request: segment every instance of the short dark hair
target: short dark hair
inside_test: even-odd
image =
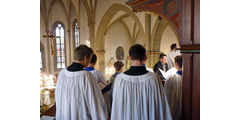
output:
[[[171,52],[175,47],[176,49],[176,44],[175,43],[171,45]]]
[[[179,55],[175,57],[175,64],[176,62],[181,69],[182,67],[182,57],[183,56]]]
[[[142,61],[146,55],[146,51],[144,47],[143,46],[139,44],[136,44],[132,46],[131,47],[129,50],[129,54],[133,61],[134,60],[138,60]]]
[[[93,53],[94,53],[92,49],[91,48],[87,46],[82,44],[83,45],[78,46],[75,50],[74,55],[74,59],[77,60],[83,60],[85,55],[88,59]]]
[[[163,53],[162,52],[159,56],[159,59],[161,59],[165,56],[167,55]]]
[[[121,61],[118,61],[114,63],[114,65],[115,71],[119,71],[124,65]]]
[[[91,60],[90,64],[91,63],[92,64],[96,63],[97,59],[97,58],[96,54],[93,54]]]

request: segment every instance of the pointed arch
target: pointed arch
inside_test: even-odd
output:
[[[57,36],[56,29],[58,28],[56,27],[60,28],[60,33],[62,29],[63,29],[63,36],[61,32],[60,34],[59,32],[59,37],[61,38],[56,38],[56,40],[54,42],[55,51],[54,52],[54,65],[55,71],[59,71],[61,68],[65,68],[67,62],[66,61],[66,48],[65,50],[66,46],[66,28],[64,24],[62,23],[64,22],[59,21],[55,21],[52,27],[53,34]],[[59,52],[58,54],[58,50],[59,48]],[[62,26],[58,26],[59,25],[60,25]]]
[[[63,8],[65,12],[66,17],[70,16],[69,15],[67,12],[67,10],[64,4],[61,0],[53,0],[50,5],[48,11],[48,16],[49,18],[51,11],[52,13],[52,9],[56,3],[57,2],[61,3],[60,4]]]
[[[99,24],[99,26],[97,32],[96,39],[96,43],[94,47],[96,51],[97,50],[103,51],[104,49],[104,34],[106,31],[107,27],[110,23],[111,20],[115,14],[119,11],[123,11],[129,14],[129,16],[133,18],[138,26],[139,26],[140,30],[144,32],[143,26],[142,25],[139,19],[133,11],[132,13],[132,10],[126,6],[121,4],[116,3],[114,4],[106,11]]]

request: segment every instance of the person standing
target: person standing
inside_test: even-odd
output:
[[[167,60],[167,56],[165,54],[161,53],[159,57],[159,61],[155,64],[153,69],[155,73],[156,73],[160,76],[161,80],[166,80],[166,78],[164,77],[159,69],[160,69],[165,72],[167,72],[169,70],[168,67]]]
[[[61,70],[58,77],[58,81],[56,87],[55,95],[56,103],[56,120],[106,120],[108,116],[107,115],[107,108],[100,90],[94,77],[91,73],[82,68],[87,67],[90,62],[93,51],[92,49],[85,45],[81,45],[75,49],[74,58],[74,62],[69,66],[68,67]]]
[[[173,120],[181,120],[181,115],[182,93],[182,56],[180,55],[175,57],[175,67],[177,70],[178,71],[174,74],[169,76],[167,80],[166,81],[165,86],[164,86],[166,94],[170,108]]]
[[[146,67],[143,66],[144,61],[147,59],[146,52],[145,48],[141,44],[136,44],[130,47],[129,54],[132,63],[130,69],[118,75],[117,76],[114,82],[113,95],[113,99],[111,115],[111,120],[172,120],[171,115],[167,99],[165,93],[164,89],[157,74],[146,70]]]
[[[174,42],[174,44],[172,44],[170,48],[171,48],[171,52],[168,53],[167,60],[168,67],[170,70],[173,66],[174,68],[174,59],[177,55],[181,55],[180,51],[178,49],[177,51],[177,46]]]

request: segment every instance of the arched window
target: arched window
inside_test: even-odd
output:
[[[57,51],[56,55],[57,65],[56,65],[58,69],[65,68],[65,53],[64,38],[64,29],[62,24],[60,23],[59,22],[56,26],[55,31],[55,35],[60,37],[58,38],[56,38],[56,53]]]
[[[76,19],[74,25],[74,29],[75,43],[75,47],[78,47],[79,45],[79,27],[77,22]]]

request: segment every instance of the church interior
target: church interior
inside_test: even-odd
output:
[[[123,71],[130,69],[131,63],[128,53],[129,48],[135,44],[140,44],[145,47],[147,56],[146,67],[152,69],[159,60],[159,55],[162,53],[167,54],[171,51],[170,46],[175,43],[177,45],[177,49],[181,51],[183,58],[183,98],[182,103],[183,119],[188,120],[192,119],[196,120],[200,120],[200,53],[199,18],[200,18],[199,9],[200,0],[144,0],[40,0],[40,76],[40,96],[41,94],[40,116],[46,115],[53,116],[56,108],[54,108],[55,102],[54,98],[57,79],[60,70],[72,64],[74,60],[74,52],[75,48],[82,44],[89,46],[97,56],[97,62],[95,69],[101,71],[106,78],[107,82],[110,80],[110,76],[114,73],[114,62],[121,60],[124,64]]]

